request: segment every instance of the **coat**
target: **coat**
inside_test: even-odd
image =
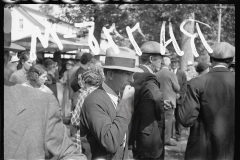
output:
[[[178,99],[177,99],[176,103],[179,104],[181,104],[183,101],[184,96],[186,92],[187,81],[187,77],[184,71],[183,71],[179,69],[177,69],[177,73],[176,74],[180,88],[180,91],[178,93],[180,94],[180,98]]]
[[[129,148],[133,150],[138,154],[148,157],[155,158],[161,157],[161,159],[164,159],[164,107],[163,103],[162,94],[160,91],[160,85],[156,78],[156,76],[149,72],[143,65],[138,68],[144,69],[144,73],[134,73],[134,83],[131,85],[135,88],[134,107],[134,113],[132,119],[130,136],[129,143]]]
[[[157,80],[160,82],[161,86],[160,90],[162,91],[163,95],[163,99],[166,100],[170,100],[176,108],[176,93],[180,91],[180,87],[178,83],[177,77],[174,73],[170,71],[166,68],[162,68],[159,72],[156,73]]]
[[[178,115],[181,124],[185,127],[190,127],[190,134],[188,140],[185,156],[185,160],[216,160],[225,159],[227,160],[234,159],[235,130],[235,75],[226,68],[222,67],[217,67],[210,70],[209,73],[199,77],[193,79],[188,82],[186,96],[182,106],[179,109]]]
[[[86,157],[80,153],[80,147],[74,143],[70,139],[67,134],[67,129],[63,123],[60,115],[58,103],[55,97],[51,94],[40,91],[39,90],[17,84],[13,86],[4,86],[4,158],[7,159],[71,159],[86,160]]]
[[[132,113],[125,111],[125,107],[122,105],[131,105],[122,100],[118,103],[117,107],[119,110],[117,112],[110,98],[101,85],[95,90],[85,98],[81,111],[80,118],[80,129],[81,143],[83,152],[89,160],[92,159],[103,159],[107,160],[110,159],[119,160],[128,158],[128,143],[123,147],[124,136],[128,133],[128,127],[132,114]],[[126,142],[128,142],[128,135],[126,138]]]

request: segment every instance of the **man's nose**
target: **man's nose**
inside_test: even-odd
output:
[[[130,83],[133,83],[134,82],[133,73],[130,77],[130,81],[129,79]]]

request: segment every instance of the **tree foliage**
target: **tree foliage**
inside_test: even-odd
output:
[[[199,24],[201,30],[206,40],[210,46],[217,43],[218,25],[218,12],[216,8],[217,4],[143,4],[87,4],[83,5],[73,4],[59,4],[63,11],[63,15],[59,18],[70,23],[76,23],[86,21],[95,21],[95,29],[94,34],[99,43],[100,41],[102,29],[104,26],[108,28],[115,22],[117,31],[125,38],[123,39],[118,37],[113,40],[119,45],[123,45],[132,47],[128,39],[126,31],[126,26],[133,27],[138,22],[140,23],[140,27],[146,38],[142,37],[138,32],[134,32],[133,35],[138,45],[141,46],[146,41],[152,40],[153,41],[160,41],[160,32],[163,21],[167,21],[165,30],[166,40],[170,38],[168,29],[169,25],[168,21],[170,20],[172,24],[175,37],[181,48],[182,34],[180,30],[180,25],[188,14],[194,13],[195,19],[207,24],[212,28],[209,28],[201,24]],[[224,10],[222,14],[221,37],[221,41],[225,41],[235,46],[235,6],[231,4],[223,4],[228,8]],[[200,55],[201,56],[195,60],[202,61],[207,61],[207,51],[203,45],[199,37],[196,37],[195,42],[197,50]],[[172,44],[170,43],[167,47],[171,53],[175,52]],[[81,35],[83,35],[88,31],[83,29]],[[197,33],[195,26],[194,33]]]
[[[39,6],[39,10],[43,13],[47,14],[48,15],[52,15],[53,11],[53,5],[51,4],[43,4]]]

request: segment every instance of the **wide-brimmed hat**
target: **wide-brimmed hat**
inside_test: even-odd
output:
[[[224,59],[231,58],[235,56],[235,47],[230,44],[226,42],[221,42],[216,44],[212,47],[213,49],[213,53],[209,54],[209,56],[217,59]]]
[[[179,59],[177,57],[173,57],[172,59],[171,57],[171,62],[179,62]]]
[[[67,64],[74,65],[74,62],[70,60],[69,60],[65,63]]]
[[[166,49],[165,55],[162,55],[160,51],[160,43],[159,43],[155,41],[148,41],[144,43],[140,48],[142,52],[142,54],[146,54],[157,55],[165,56],[169,56],[169,52],[167,48]]]
[[[12,56],[10,61],[11,63],[19,61],[19,57],[18,59],[17,55],[13,55],[15,56]]]
[[[135,67],[135,63],[136,53],[132,50],[126,47],[118,47],[120,52],[117,54],[115,53],[113,48],[111,47],[107,49],[106,52],[105,64],[102,66],[99,67],[110,69],[116,69],[128,71],[133,72],[143,72],[143,70],[139,68]]]
[[[187,61],[187,65],[189,66],[193,65],[193,62],[191,61]]]

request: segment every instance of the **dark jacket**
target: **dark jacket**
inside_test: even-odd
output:
[[[134,108],[134,114],[132,119],[130,135],[129,144],[129,148],[135,151],[135,153],[146,156],[146,157],[157,158],[161,156],[161,159],[164,159],[164,109],[162,95],[160,91],[160,85],[156,78],[156,76],[148,72],[148,70],[144,70],[145,67],[139,66],[146,72],[142,73],[134,73],[134,82],[131,86],[135,87]]]
[[[180,94],[180,98],[178,100],[177,98],[177,102],[176,100],[177,104],[181,104],[183,101],[184,96],[186,92],[187,87],[186,89],[187,83],[187,78],[185,72],[179,69],[177,69],[177,73],[176,74],[180,88],[180,91],[178,93]]]
[[[235,75],[227,69],[222,67],[218,67],[210,70],[208,74],[192,79],[188,82],[186,95],[183,104],[183,106],[179,108],[178,116],[182,125],[186,127],[190,127],[190,137],[189,135],[185,156],[185,160],[192,160],[196,159],[207,160],[233,159],[234,154],[235,132]]]
[[[104,90],[101,85],[98,89],[94,90],[91,94],[88,95],[84,101],[81,111],[80,118],[80,128],[81,142],[83,154],[85,154],[89,160],[92,159],[96,159],[101,158],[106,160],[110,159],[119,160],[128,158],[128,143],[125,144],[125,147],[123,147],[123,141],[124,137],[128,132],[128,127],[132,115],[133,114],[124,110],[127,108],[122,105],[130,105],[121,100],[116,107],[120,110],[117,112],[110,98]],[[126,138],[126,142],[128,142],[128,135]]]

